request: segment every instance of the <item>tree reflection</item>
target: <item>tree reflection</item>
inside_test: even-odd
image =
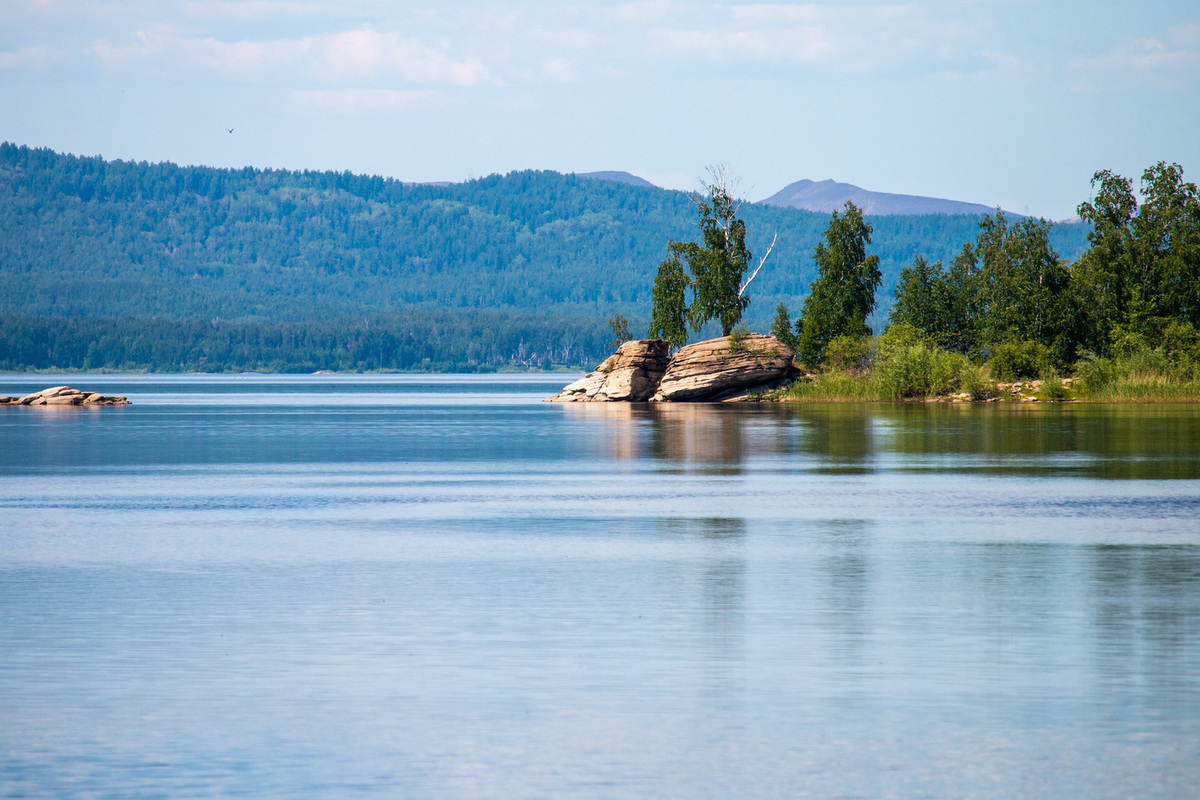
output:
[[[681,603],[686,606],[696,605],[702,625],[700,641],[704,644],[706,670],[713,680],[713,693],[722,698],[730,698],[737,673],[736,667],[745,658],[746,564],[744,549],[747,522],[740,518],[709,518],[691,519],[671,518],[657,520],[656,528],[671,539],[700,541],[705,545],[699,566],[681,565],[689,579],[680,584],[697,593],[691,597],[680,597]]]
[[[908,471],[967,471],[998,474],[1052,475],[1063,474],[1114,479],[1200,479],[1200,407],[1182,404],[1173,406],[1112,406],[1073,404],[797,404],[603,404],[566,404],[565,412],[604,422],[604,456],[621,461],[649,459],[679,470],[740,475],[756,457],[813,457],[812,468],[858,475],[887,468]]]
[[[1200,675],[1195,668],[1195,634],[1200,628],[1200,614],[1195,599],[1200,593],[1200,550],[1193,546],[1176,547],[1164,546],[1154,547],[1120,545],[1095,547],[1092,551],[1093,621],[1098,634],[1094,641],[1094,656],[1101,682],[1128,687],[1141,685],[1144,680],[1157,684],[1145,687],[1147,691],[1168,690],[1195,698],[1200,690]]]

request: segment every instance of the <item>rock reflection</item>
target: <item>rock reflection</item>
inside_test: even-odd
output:
[[[651,453],[655,459],[679,462],[696,462],[714,467],[721,473],[736,473],[747,454],[743,433],[743,420],[739,410],[708,405],[694,404],[664,405],[651,406],[653,424],[651,428]]]
[[[605,455],[617,460],[648,458],[668,462],[685,469],[694,467],[719,474],[738,474],[749,456],[777,454],[790,451],[794,446],[781,421],[786,425],[787,419],[776,407],[767,408],[710,404],[647,404],[605,403],[565,405],[563,411],[610,423],[605,440]]]

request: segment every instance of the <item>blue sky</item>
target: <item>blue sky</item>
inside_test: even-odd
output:
[[[1054,218],[1073,216],[1095,170],[1105,167],[1135,178],[1158,159],[1179,162],[1190,180],[1200,179],[1200,2],[973,0],[915,2],[697,3],[668,0],[415,3],[370,0],[0,0],[0,139],[86,155],[195,164],[349,170],[415,181],[453,180],[525,168],[585,171],[622,168],[670,188],[694,188],[707,164],[728,163],[749,200],[762,199],[793,180],[834,178],[873,190],[948,197]]]

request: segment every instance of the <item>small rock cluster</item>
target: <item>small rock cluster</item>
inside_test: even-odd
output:
[[[22,397],[0,396],[0,405],[49,406],[73,406],[126,405],[131,402],[124,396],[106,396],[99,393],[81,391],[68,386],[59,386],[50,388]]]
[[[1001,397],[1005,397],[1011,400],[1028,403],[1039,402],[1039,398],[1035,394],[1041,391],[1044,383],[1040,378],[1035,380],[1017,381],[997,384],[997,390]],[[1074,378],[1068,377],[1061,380],[1064,387],[1070,387]]]
[[[768,390],[792,379],[796,374],[792,351],[772,336],[747,334],[737,337],[722,337],[685,346],[670,357],[668,341],[656,339],[627,342],[593,371],[546,400],[552,402],[716,402],[746,399],[752,393]]]

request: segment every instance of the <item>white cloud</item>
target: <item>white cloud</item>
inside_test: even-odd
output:
[[[718,62],[741,60],[793,61],[811,64],[830,59],[841,51],[839,45],[821,25],[770,30],[660,30],[655,33],[656,46],[655,51],[671,57],[696,58]]]
[[[1069,66],[1075,73],[1089,76],[1075,83],[1092,89],[1098,86],[1113,86],[1121,88],[1150,85],[1162,88],[1175,88],[1181,85],[1196,86],[1200,75],[1200,25],[1190,23],[1168,29],[1162,36],[1147,36],[1131,39],[1106,54],[1074,59]]]
[[[979,36],[972,25],[954,19],[933,19],[924,3],[887,3],[875,5],[783,4],[755,4],[724,8],[704,25],[688,24],[664,25],[652,34],[647,49],[673,58],[698,59],[721,63],[733,61],[795,63],[852,72],[889,68],[908,61],[955,58],[972,54],[972,46]]]
[[[1168,40],[1173,44],[1179,47],[1200,48],[1200,23],[1188,23],[1168,29],[1167,36]]]
[[[777,25],[782,23],[795,24],[812,24],[820,22],[822,18],[822,8],[813,4],[795,5],[765,4],[753,4],[755,5],[735,6],[729,10],[735,23],[740,25],[760,27],[764,25]]]
[[[167,29],[137,31],[135,43],[120,47],[98,39],[90,49],[102,65],[112,68],[124,68],[140,62],[157,61],[172,63],[181,68],[215,71],[230,77],[251,81],[301,77],[335,83],[399,79],[409,83],[464,86],[500,83],[482,63],[473,59],[455,59],[416,40],[393,32],[381,32],[366,27],[320,36],[268,41],[226,41],[214,38],[190,38]]]
[[[607,15],[615,22],[627,24],[644,24],[660,22],[667,18],[677,6],[670,0],[641,0],[636,2],[622,3],[613,8]]]
[[[329,3],[298,0],[194,0],[190,2],[183,2],[180,7],[182,12],[191,18],[248,21],[290,16],[307,16],[319,14],[339,14],[339,6]]]
[[[350,115],[358,115],[377,112],[391,112],[406,111],[425,106],[443,97],[441,92],[430,90],[401,90],[349,88],[328,90],[297,90],[290,93],[289,99],[292,106],[304,111],[331,112]]]
[[[65,55],[59,51],[43,45],[26,45],[9,52],[0,52],[0,69],[18,69],[22,68],[43,69],[64,63],[68,60]]]
[[[985,60],[994,65],[1001,68],[1015,69],[1022,65],[1021,59],[1010,54],[988,50],[984,50],[979,53]]]
[[[563,58],[552,58],[542,63],[541,75],[545,80],[560,83],[567,83],[578,80],[578,74],[570,60]]]

